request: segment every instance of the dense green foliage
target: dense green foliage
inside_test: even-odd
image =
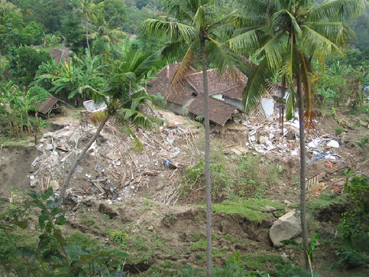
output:
[[[348,268],[355,268],[367,264],[369,261],[369,216],[368,212],[369,208],[369,179],[365,176],[355,176],[350,171],[347,175],[347,180],[345,186],[349,200],[349,204],[346,212],[342,215],[341,232],[341,237],[342,243],[336,253],[339,258],[336,264]]]
[[[64,211],[60,207],[61,202],[56,198],[54,198],[52,188],[49,188],[45,193],[39,194],[34,191],[30,191],[28,197],[22,205],[19,199],[13,199],[13,204],[9,207],[7,212],[3,213],[0,218],[0,229],[1,253],[0,257],[1,263],[0,269],[5,271],[8,274],[14,274],[20,276],[109,276],[121,276],[125,275],[123,268],[123,261],[129,256],[124,252],[113,249],[105,249],[98,245],[87,247],[83,245],[83,241],[79,240],[77,244],[70,239],[66,240],[61,230],[61,226],[65,224],[67,220],[64,216]],[[36,229],[31,228],[32,221],[27,218],[36,211],[39,213],[37,220],[38,224]]]
[[[345,23],[349,12],[333,17],[332,10],[317,11],[305,7],[314,7],[318,1],[266,1],[104,0],[0,0],[0,133],[8,139],[22,139],[33,134],[36,139],[44,121],[38,117],[37,105],[51,94],[77,107],[85,100],[105,101],[108,105],[107,113],[98,113],[91,119],[103,126],[108,118],[113,115],[120,120],[125,129],[135,140],[137,148],[143,147],[135,136],[130,123],[151,128],[162,121],[141,111],[154,97],[148,96],[144,89],[147,77],[158,70],[166,63],[182,59],[182,73],[191,66],[201,69],[199,55],[202,41],[208,54],[203,64],[212,68],[218,67],[222,73],[236,65],[249,75],[251,84],[246,91],[245,104],[254,103],[272,81],[290,83],[289,116],[295,107],[296,94],[295,79],[301,82],[306,96],[308,117],[313,115],[312,103],[316,102],[317,108],[330,109],[335,116],[337,108],[346,108],[355,114],[362,113],[369,119],[368,99],[363,90],[369,83],[369,12]],[[130,258],[123,252],[105,248],[78,235],[63,235],[60,226],[66,223],[63,213],[51,190],[41,194],[32,191],[23,206],[16,201],[0,217],[0,268],[8,273],[29,276],[51,275],[92,276],[124,275],[122,261]],[[240,214],[259,222],[264,220],[263,208],[266,204],[282,210],[279,204],[263,200],[266,190],[278,181],[283,169],[277,165],[265,164],[260,156],[245,155],[233,160],[213,151],[209,168],[212,179],[212,196],[219,200],[226,200],[214,205],[214,210],[227,214]],[[350,176],[346,184],[349,206],[340,227],[341,235],[335,241],[341,243],[336,252],[338,258],[337,265],[350,268],[367,264],[369,260],[368,180],[361,176]],[[241,257],[236,254],[225,263],[224,268],[213,268],[214,276],[269,276],[249,269],[259,270],[268,263],[277,263],[273,276],[304,276],[310,274],[300,268],[294,268],[274,255]],[[183,196],[201,197],[205,181],[205,162],[200,158],[196,164],[185,169],[181,185]],[[125,251],[130,238],[124,230],[109,232],[109,237]],[[200,276],[205,274],[203,269],[187,266],[176,269],[179,276]],[[70,48],[69,62],[51,58],[48,52],[54,48],[65,51],[62,55],[68,55],[66,47]],[[368,149],[369,137],[363,136],[357,144],[364,151]],[[319,19],[323,25],[330,19],[340,23],[325,29],[315,22]],[[142,251],[154,255],[147,245],[132,243],[133,247],[142,247]],[[244,55],[258,66],[256,70],[237,55]],[[349,47],[341,52],[335,47],[348,39]],[[362,10],[354,6],[354,1],[340,0],[344,4],[352,4],[350,11]],[[148,36],[147,30],[165,35],[158,37]],[[318,31],[332,42],[323,39],[312,31]],[[357,37],[352,36],[346,23],[350,24]],[[337,136],[343,132],[344,126],[335,129]],[[36,229],[30,229],[30,222],[36,223]],[[197,245],[205,250],[204,240]],[[140,28],[143,21],[153,16],[144,25]],[[291,3],[298,4],[296,10]]]

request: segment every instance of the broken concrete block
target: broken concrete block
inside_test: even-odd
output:
[[[300,218],[296,215],[296,210],[292,210],[286,214],[276,220],[273,224],[269,232],[269,235],[272,242],[275,247],[280,247],[284,245],[281,241],[294,238],[295,237],[299,235],[302,231],[300,222]]]
[[[60,185],[58,181],[56,180],[52,180],[50,183],[50,185],[53,189],[54,192],[60,189]]]

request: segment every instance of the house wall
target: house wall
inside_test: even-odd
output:
[[[164,108],[173,112],[180,115],[185,115],[184,113],[184,109],[182,107],[184,106],[173,103],[168,102],[168,103]]]

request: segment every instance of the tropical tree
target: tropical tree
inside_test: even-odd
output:
[[[244,94],[244,106],[248,111],[258,103],[262,94],[267,91],[270,79],[276,71],[288,86],[290,91],[287,103],[287,118],[291,118],[296,101],[298,105],[300,129],[300,185],[301,191],[300,196],[301,222],[303,242],[305,251],[309,250],[308,233],[306,219],[306,172],[305,129],[311,126],[313,114],[313,94],[312,77],[314,73],[312,65],[313,60],[318,60],[323,68],[324,64],[324,57],[332,52],[341,53],[339,47],[344,45],[353,32],[343,20],[364,12],[366,0],[344,0],[326,1],[319,4],[312,0],[277,0],[261,1],[239,1],[242,12],[237,23],[244,28],[237,32],[229,42],[231,49],[241,52],[250,51],[255,51],[254,57],[260,58],[260,63],[249,79]],[[308,256],[305,252],[305,266],[309,269]]]
[[[86,41],[87,47],[89,52],[91,53],[89,39],[89,27],[96,18],[96,15],[98,11],[102,6],[105,2],[100,2],[100,3],[96,5],[90,0],[80,0],[80,5],[79,9],[82,13],[82,20],[85,31]]]
[[[156,19],[149,19],[143,22],[142,29],[149,34],[155,34],[164,35],[168,37],[170,41],[162,50],[162,54],[167,57],[178,56],[183,48],[185,47],[184,55],[172,83],[172,87],[179,92],[187,73],[189,72],[191,65],[196,58],[196,51],[200,48],[199,59],[203,72],[204,98],[204,112],[205,116],[204,120],[205,130],[205,164],[206,198],[207,207],[206,216],[207,250],[207,276],[211,276],[212,263],[211,244],[211,187],[210,164],[210,139],[209,106],[207,68],[209,60],[219,70],[220,74],[233,69],[236,59],[223,45],[219,40],[221,32],[220,28],[230,20],[230,15],[221,16],[216,1],[212,0],[164,0],[163,7],[169,16],[162,16]]]
[[[92,91],[91,96],[95,102],[105,102],[107,105],[106,111],[94,113],[90,120],[96,123],[98,127],[95,133],[73,162],[61,188],[59,197],[63,201],[67,187],[74,172],[79,162],[84,156],[93,143],[97,138],[103,128],[110,117],[117,115],[127,127],[131,134],[134,133],[129,129],[128,122],[148,128],[153,127],[155,123],[159,122],[160,120],[152,116],[141,113],[139,107],[146,101],[152,99],[147,94],[142,85],[144,80],[149,72],[156,66],[162,64],[157,53],[149,55],[134,51],[129,51],[122,61],[118,61],[112,65],[107,82],[107,86],[105,89],[97,90],[87,85],[85,87]]]
[[[83,101],[89,98],[93,98],[94,91],[90,88],[93,88],[98,91],[103,90],[105,80],[104,80],[102,72],[103,68],[100,64],[101,57],[99,56],[92,57],[89,51],[87,50],[82,58],[74,57],[69,64],[65,63],[55,67],[55,62],[48,63],[41,66],[37,73],[36,82],[41,83],[47,80],[51,80],[52,88],[51,86],[50,91],[58,94],[60,93],[67,94],[68,99],[74,99],[77,106],[81,106]]]
[[[92,52],[102,55],[102,61],[107,61],[111,58],[112,54],[117,47],[118,49],[123,39],[128,35],[119,28],[114,28],[110,21],[105,21],[104,15],[102,11],[99,11],[96,15],[96,19],[94,24],[91,29],[90,38],[94,40],[92,48]]]

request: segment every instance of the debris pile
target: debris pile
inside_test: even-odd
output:
[[[262,105],[261,106],[262,113],[257,113],[247,118],[242,124],[248,128],[248,141],[245,146],[262,154],[267,154],[271,153],[285,157],[299,157],[299,126],[298,115],[295,115],[295,119],[285,122],[282,127],[277,114],[274,110],[273,104],[268,106]],[[335,151],[340,146],[335,137],[324,133],[318,129],[313,129],[306,135],[306,142],[308,158],[308,164],[309,164],[324,158],[329,161],[334,161],[343,160]]]
[[[157,130],[144,131],[137,129],[135,133],[140,142],[145,146],[143,151],[137,152],[131,151],[136,140],[133,136],[124,134],[115,127],[113,123],[108,123],[104,128],[97,139],[92,145],[76,169],[66,193],[75,203],[91,199],[98,199],[108,204],[122,201],[135,197],[143,186],[152,191],[149,197],[166,204],[173,204],[179,199],[179,193],[174,185],[178,169],[188,165],[192,158],[188,156],[199,152],[194,143],[197,129],[183,123],[189,121],[182,118],[181,122],[171,121]],[[67,125],[57,131],[44,134],[37,148],[43,153],[33,161],[30,176],[30,186],[44,190],[51,186],[57,192],[72,163],[95,132],[96,127],[90,124],[86,126],[76,123]],[[189,149],[184,153],[179,146]]]

